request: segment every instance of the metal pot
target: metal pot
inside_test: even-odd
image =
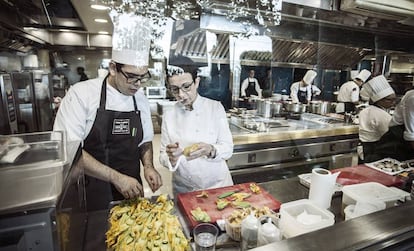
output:
[[[283,104],[279,102],[273,102],[272,105],[272,114],[273,116],[278,115],[282,112]]]
[[[312,113],[318,113],[318,111],[320,108],[321,103],[318,101],[312,101],[310,104],[309,108],[309,112]]]
[[[322,115],[326,115],[324,114],[330,113],[331,107],[331,106],[330,102],[325,101],[320,103],[319,108],[318,108],[316,113]]]
[[[304,105],[300,103],[285,103],[285,105],[286,111],[294,113],[301,113],[306,112],[306,105]]]
[[[268,118],[272,117],[273,113],[272,115],[272,102],[268,100],[267,100],[263,102],[262,107],[263,108],[262,113],[263,117]]]

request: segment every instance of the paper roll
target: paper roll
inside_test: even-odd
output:
[[[309,199],[313,202],[318,206],[324,209],[328,209],[330,207],[332,196],[334,192],[334,188],[336,181],[337,176],[338,177],[339,173],[332,174],[330,171],[322,168],[314,168],[312,171],[310,188],[309,195]]]

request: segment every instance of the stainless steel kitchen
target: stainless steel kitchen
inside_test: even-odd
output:
[[[193,0],[189,1],[71,0],[0,0],[0,251],[13,250],[215,250],[219,251],[248,250],[414,250],[414,139],[412,101],[414,79],[414,0]],[[132,164],[135,172],[126,171]]]

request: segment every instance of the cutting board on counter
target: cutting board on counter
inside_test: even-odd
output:
[[[208,198],[195,197],[203,191],[196,191],[185,193],[181,193],[177,195],[177,201],[178,207],[191,230],[200,222],[195,221],[190,212],[198,207],[207,212],[211,219],[211,223],[215,223],[218,219],[222,219],[223,215],[229,214],[235,209],[230,205],[222,210],[217,210],[216,201],[221,194],[227,192],[240,190],[240,192],[244,192],[251,193],[251,196],[243,200],[249,202],[252,206],[259,207],[266,206],[275,212],[279,211],[281,203],[277,200],[267,191],[258,185],[262,189],[260,193],[256,194],[251,191],[249,187],[251,183],[242,183],[237,185],[205,190],[208,194]]]
[[[368,182],[377,182],[387,186],[402,187],[405,181],[401,177],[389,175],[377,170],[371,168],[364,165],[357,165],[359,166],[348,167],[331,170],[333,174],[334,173],[339,171],[341,172],[338,177],[336,182],[342,185],[347,185],[363,183]]]

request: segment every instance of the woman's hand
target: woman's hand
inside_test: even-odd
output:
[[[191,160],[205,156],[210,158],[214,158],[216,154],[215,153],[215,149],[213,146],[213,145],[202,142],[198,142],[200,143],[197,143],[198,147],[199,148],[194,151],[190,152],[189,156],[187,156],[187,160]]]
[[[178,160],[179,156],[183,153],[183,149],[181,149],[178,142],[175,143],[166,145],[166,152],[169,158],[169,160],[172,166],[175,166]]]

